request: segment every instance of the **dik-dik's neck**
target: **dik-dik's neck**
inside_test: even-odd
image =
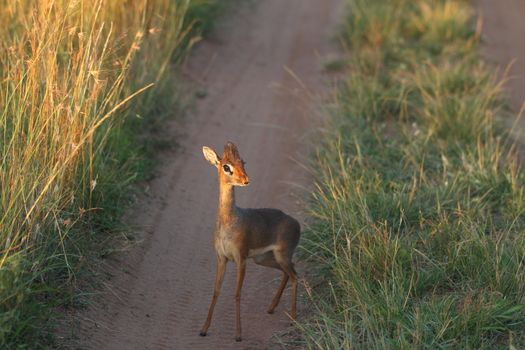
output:
[[[229,223],[234,217],[236,208],[235,203],[234,186],[224,183],[219,183],[219,203],[218,218],[221,223]]]

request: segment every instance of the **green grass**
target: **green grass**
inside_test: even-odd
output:
[[[315,315],[299,326],[308,348],[331,349],[373,348],[377,349],[504,348],[525,346],[525,216],[524,177],[517,164],[513,143],[497,122],[508,115],[501,101],[500,83],[477,55],[478,33],[474,31],[473,13],[467,1],[349,0],[343,37],[349,50],[348,72],[331,110],[328,131],[314,161],[318,182],[310,202],[311,222],[303,240],[302,253],[310,262],[322,283],[311,292]]]
[[[171,65],[184,56],[204,28],[196,23],[211,23],[221,3],[211,0],[201,5],[196,1],[176,0],[135,1],[124,8],[119,1],[70,2],[66,1],[0,1],[0,22],[6,24],[0,30],[0,103],[0,349],[54,347],[53,322],[60,315],[56,310],[85,303],[83,284],[96,261],[112,251],[115,238],[132,239],[120,221],[120,216],[133,197],[135,182],[146,179],[153,164],[154,154],[167,143],[152,136],[161,121],[176,112],[178,83],[170,70]],[[144,130],[150,130],[152,134],[144,137]]]

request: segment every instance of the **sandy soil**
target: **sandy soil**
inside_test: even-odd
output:
[[[307,152],[304,140],[312,129],[311,112],[316,104],[315,97],[330,89],[322,72],[323,57],[337,46],[333,39],[338,17],[342,10],[342,0],[266,0],[245,3],[233,11],[219,27],[211,40],[199,44],[184,70],[207,96],[196,102],[195,112],[188,116],[184,126],[185,137],[177,136],[181,146],[176,154],[164,157],[158,177],[151,183],[149,200],[140,203],[140,208],[133,212],[133,222],[142,226],[143,244],[109,261],[106,268],[113,277],[105,283],[107,288],[96,304],[76,318],[81,320],[77,344],[70,346],[91,349],[245,349],[275,348],[270,339],[275,332],[285,330],[290,323],[285,313],[290,307],[290,295],[287,289],[275,314],[269,316],[265,311],[278,285],[279,272],[249,263],[242,298],[243,342],[234,342],[234,264],[229,265],[208,337],[199,337],[199,331],[205,319],[212,293],[215,270],[215,258],[212,245],[212,236],[218,199],[218,188],[215,170],[202,158],[201,147],[206,144],[220,151],[226,140],[234,140],[247,163],[246,169],[251,181],[250,187],[237,189],[237,204],[244,207],[278,207],[301,219],[296,194],[308,183],[305,169],[296,161],[303,159]],[[174,125],[168,125],[174,136],[181,134]]]
[[[475,0],[475,5],[477,10],[481,15],[483,20],[482,35],[482,53],[488,60],[496,64],[502,73],[511,64],[508,76],[509,79],[505,86],[506,90],[506,94],[510,100],[511,106],[514,111],[519,112],[523,105],[525,100],[525,22],[524,18],[525,12],[525,1],[521,0]],[[515,133],[522,137],[525,132],[525,119],[522,118]]]

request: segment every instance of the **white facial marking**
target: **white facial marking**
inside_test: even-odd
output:
[[[233,175],[233,166],[230,164],[224,164],[222,167],[223,171],[228,175],[230,176]]]

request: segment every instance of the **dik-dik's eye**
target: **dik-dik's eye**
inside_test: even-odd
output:
[[[223,165],[223,168],[224,172],[229,173],[227,174],[233,175],[233,171],[232,170],[228,164]]]

